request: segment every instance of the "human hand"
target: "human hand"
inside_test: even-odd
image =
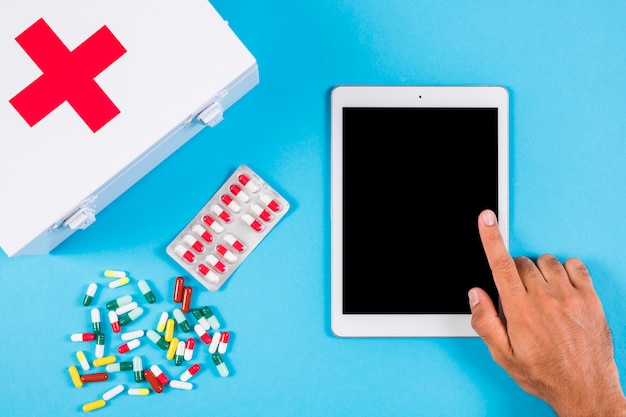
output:
[[[526,392],[545,400],[560,417],[587,416],[626,416],[626,400],[623,393],[614,356],[612,337],[601,302],[594,289],[589,271],[580,259],[571,258],[562,263],[553,255],[543,254],[534,262],[523,256],[512,258],[503,242],[495,214],[488,209],[479,214],[478,223],[479,233],[500,297],[506,324],[501,320],[490,296],[480,288],[472,288],[468,294],[472,315],[472,327],[486,344],[493,358]]]

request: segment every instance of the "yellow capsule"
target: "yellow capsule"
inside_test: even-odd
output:
[[[127,275],[127,273],[125,271],[108,269],[104,271],[104,276],[110,278],[119,278],[126,277]]]
[[[93,362],[93,366],[97,367],[104,366],[116,362],[116,356],[112,355],[108,355],[110,356],[105,356],[101,358],[95,359]]]
[[[127,392],[129,394],[127,395],[143,396],[147,395],[150,393],[150,389],[148,388],[129,388]]]
[[[174,334],[175,324],[175,320],[171,318],[166,321],[166,322],[164,338],[166,342],[170,342],[172,339]]]
[[[109,288],[117,288],[127,284],[131,281],[130,280],[128,277],[121,277],[123,278],[119,278],[109,283]]]
[[[175,337],[173,337],[169,343],[169,346],[166,354],[166,358],[169,360],[173,359],[176,353],[177,347],[179,340]]]
[[[102,399],[100,399],[95,401],[87,403],[83,405],[82,410],[85,412],[89,412],[103,407],[106,405],[106,401]]]
[[[159,333],[164,331],[166,327],[166,325],[169,315],[167,311],[162,313],[157,324],[157,326],[156,331],[159,332]]]
[[[76,356],[82,368],[82,369],[86,371],[90,369],[90,366],[85,354],[83,351],[77,351],[76,354]]]
[[[69,373],[71,377],[72,381],[76,388],[80,388],[84,385],[80,377],[77,367],[73,365],[68,368]]]

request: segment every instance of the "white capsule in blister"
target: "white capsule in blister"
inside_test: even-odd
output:
[[[232,184],[229,188],[230,192],[237,198],[244,203],[246,203],[250,200],[250,196],[245,192],[236,184]]]

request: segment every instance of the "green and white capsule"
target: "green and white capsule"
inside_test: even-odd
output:
[[[169,343],[160,335],[155,331],[151,329],[147,330],[146,335],[153,343],[163,350],[167,351],[169,347]]]
[[[121,315],[125,314],[133,310],[139,306],[137,302],[134,301],[119,307],[115,309],[116,314]]]
[[[199,325],[206,331],[210,330],[211,328],[210,324],[209,323],[202,313],[201,309],[196,308],[192,310],[192,313],[196,319]]]
[[[142,307],[138,307],[123,315],[119,317],[119,320],[120,326],[125,326],[129,324],[135,320],[142,315],[144,311]]]
[[[104,350],[105,336],[103,333],[98,333],[97,336],[95,351],[95,357],[98,358],[103,358],[104,354]]]
[[[85,306],[89,306],[93,300],[97,290],[97,284],[93,282],[91,283],[90,283],[86,291],[83,301],[83,305]]]
[[[136,382],[142,382],[144,378],[143,375],[143,365],[141,357],[137,356],[135,356],[132,361],[133,367],[134,377]]]
[[[93,331],[96,334],[100,333],[101,329],[101,318],[99,309],[97,307],[93,307],[91,311],[91,319],[92,323]]]
[[[133,362],[131,361],[121,361],[123,362],[119,362],[108,364],[105,367],[106,372],[110,373],[115,372],[128,371],[133,370]]]
[[[106,303],[106,308],[109,310],[115,310],[119,308],[132,302],[132,296],[130,295],[125,295],[117,298]]]
[[[220,376],[222,377],[226,377],[229,375],[229,371],[220,354],[216,352],[212,354],[212,359]]]
[[[215,315],[212,311],[210,307],[207,306],[203,306],[201,310],[203,315],[207,320],[212,329],[216,330],[220,328],[220,323]]]
[[[141,292],[144,296],[148,303],[153,304],[156,300],[156,298],[148,283],[144,280],[142,279],[137,282],[137,284]]]
[[[173,315],[176,321],[183,332],[188,332],[192,329],[191,328],[186,318],[186,317],[180,308],[175,308],[173,311]]]
[[[175,354],[174,359],[174,363],[177,367],[178,366],[182,365],[184,358],[185,349],[186,347],[184,342],[179,341]]]

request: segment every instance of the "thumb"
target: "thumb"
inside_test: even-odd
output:
[[[491,299],[487,293],[480,288],[471,288],[468,295],[472,315],[471,322],[471,326],[486,344],[492,354],[494,359],[511,350],[510,343],[506,327],[502,321]]]

